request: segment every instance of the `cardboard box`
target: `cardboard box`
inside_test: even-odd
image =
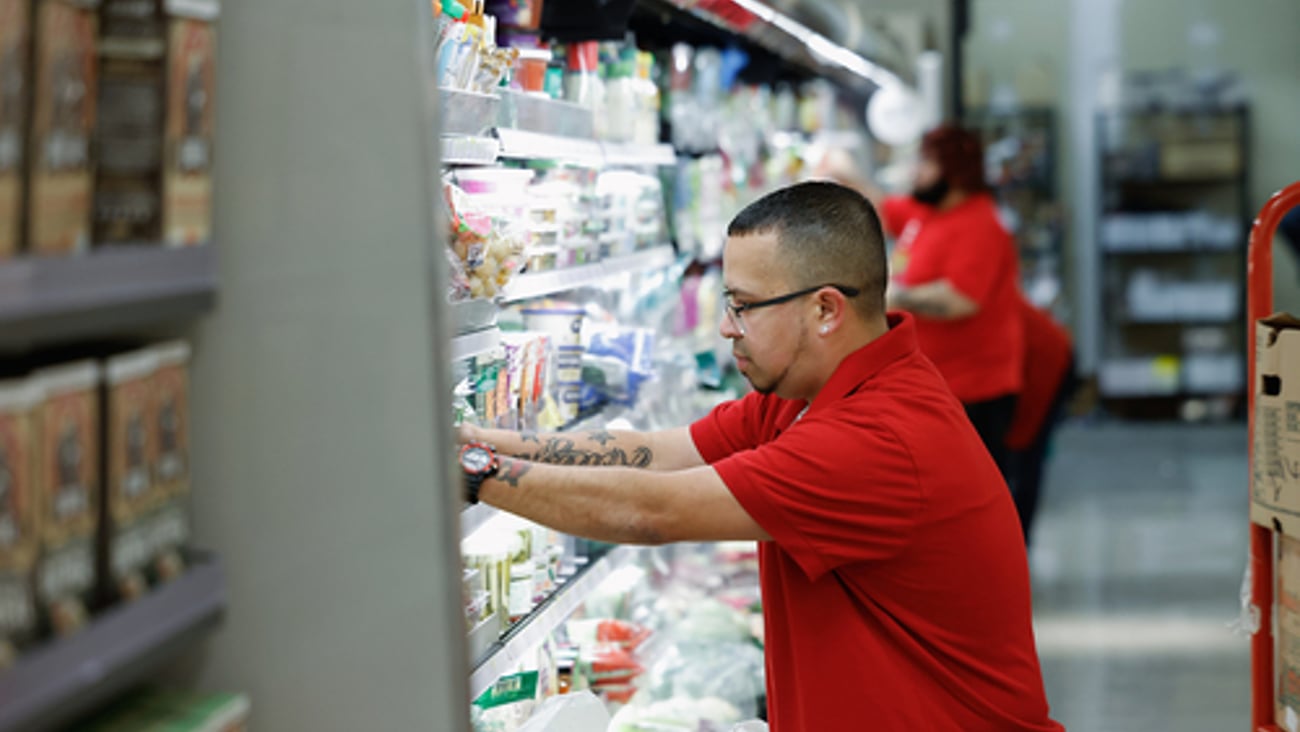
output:
[[[1300,538],[1300,320],[1285,314],[1275,314],[1256,323],[1256,371],[1251,384],[1256,400],[1251,485],[1251,518],[1253,522]]]
[[[152,580],[163,581],[171,580],[184,571],[183,551],[190,538],[189,503],[190,482],[189,469],[189,433],[188,368],[190,349],[184,341],[157,345],[151,349],[157,360],[157,367],[152,380],[154,420],[157,437],[156,459],[153,476],[158,502],[149,519],[153,560]]]
[[[30,34],[29,0],[0,0],[0,260],[11,257],[17,252],[21,240],[23,216],[23,169],[27,113],[28,74]]]
[[[96,582],[96,553],[100,497],[100,407],[98,391],[101,370],[95,362],[85,361],[40,371],[33,375],[44,394],[39,418],[37,483],[40,494],[41,553],[37,570],[37,597],[49,625],[58,634],[71,633],[85,623],[87,606]]]
[[[201,19],[165,16],[162,0],[108,0],[104,8],[104,35],[101,41],[102,73],[98,117],[99,146],[94,211],[94,236],[96,243],[163,243],[173,246],[199,244],[211,239],[213,104],[215,93],[215,32],[211,23]],[[174,12],[173,3],[167,3],[167,12]]]
[[[212,166],[215,131],[215,110],[216,32],[211,23],[189,18],[173,18],[169,24],[163,180],[163,239],[168,245],[181,246],[204,243],[210,240],[212,225]]]
[[[34,22],[34,81],[27,156],[27,215],[26,234],[28,250],[38,254],[61,254],[85,250],[91,241],[92,173],[90,151],[94,129],[98,60],[96,50],[97,19],[92,3],[73,3],[62,0],[36,0]]]
[[[158,503],[153,477],[157,446],[152,380],[157,367],[157,359],[153,352],[144,350],[113,357],[106,362],[107,415],[105,440],[108,475],[105,497],[107,530],[107,567],[115,598],[133,599],[142,595],[148,587],[147,574],[154,551],[149,513]]]
[[[42,395],[34,381],[0,382],[0,668],[5,667],[24,643],[34,637],[37,627],[34,574],[39,545],[36,472],[37,460],[37,413]]]

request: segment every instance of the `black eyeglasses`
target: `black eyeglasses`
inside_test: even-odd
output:
[[[748,335],[742,316],[744,312],[781,304],[788,302],[800,297],[814,293],[823,288],[830,287],[835,289],[847,297],[854,297],[860,294],[860,289],[836,284],[821,284],[794,292],[760,301],[738,304],[732,302],[729,295],[724,295],[724,307],[732,323],[742,335]]]

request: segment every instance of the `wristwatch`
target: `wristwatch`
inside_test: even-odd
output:
[[[479,488],[485,479],[496,474],[500,466],[498,458],[493,446],[483,442],[468,442],[460,450],[458,460],[465,473],[465,495],[468,502],[476,505],[479,501],[478,496]]]

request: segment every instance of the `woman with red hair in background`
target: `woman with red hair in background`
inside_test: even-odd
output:
[[[1000,222],[985,178],[983,148],[977,136],[955,126],[942,126],[927,133],[922,140],[911,196],[886,197],[878,206],[886,230],[896,241],[890,264],[889,309],[913,312],[921,350],[933,361],[966,412],[1005,477],[1008,472],[1008,451],[1005,442],[1022,385],[1025,342],[1020,305],[1018,259],[1013,239]]]

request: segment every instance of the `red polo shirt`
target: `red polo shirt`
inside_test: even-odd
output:
[[[1039,732],[1063,730],[1049,718],[1033,636],[1026,554],[1009,492],[979,438],[931,362],[919,352],[911,315],[892,316],[890,332],[845,358],[801,419],[804,403],[756,393],[722,405],[690,427],[695,444],[749,514],[774,538],[759,545],[766,634],[769,717],[774,732],[898,731]]]
[[[1007,446],[1015,450],[1024,450],[1031,446],[1044,426],[1057,394],[1068,375],[1072,354],[1072,343],[1069,333],[1048,314],[1021,297],[1020,310],[1024,327],[1026,349],[1023,372],[1023,385],[1005,441]]]
[[[917,316],[917,331],[921,349],[935,364],[961,402],[972,403],[1018,393],[1022,384],[1023,335],[1018,304],[1018,260],[1013,240],[998,219],[995,203],[989,195],[973,195],[952,209],[940,211],[905,197],[889,197],[880,209],[885,228],[896,240],[890,263],[891,278],[903,286],[921,285],[944,279],[980,307],[971,317],[943,320]]]

